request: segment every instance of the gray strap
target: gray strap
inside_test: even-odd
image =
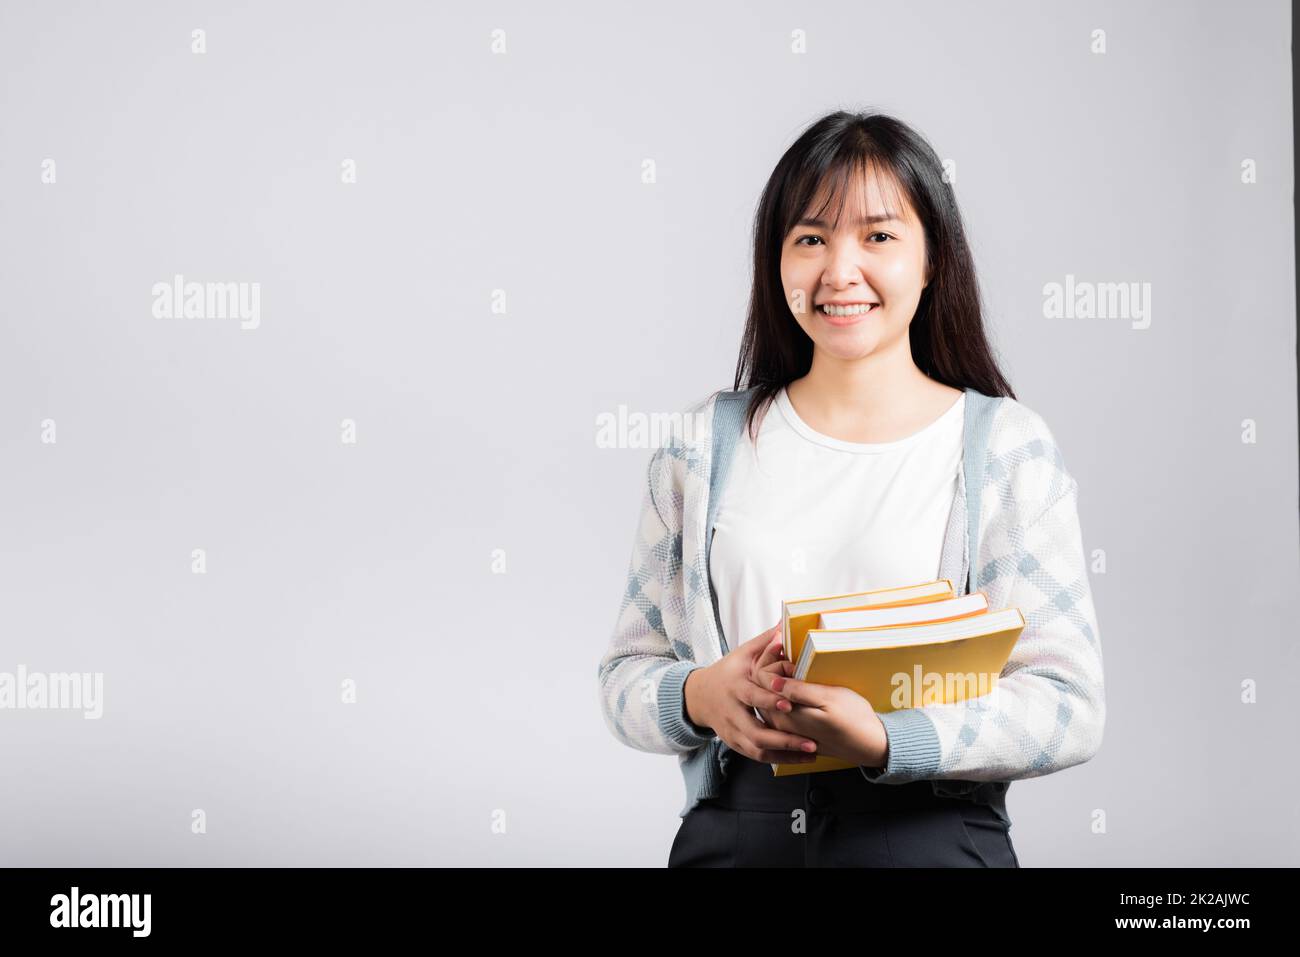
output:
[[[753,389],[739,392],[733,391],[720,392],[716,397],[712,426],[712,451],[709,486],[709,498],[706,517],[705,573],[709,573],[709,559],[713,537],[715,519],[720,506],[735,447],[741,435],[748,403]],[[717,597],[710,580],[708,585],[723,656],[729,652],[721,622]]]
[[[963,466],[967,515],[967,543],[969,568],[967,587],[968,595],[979,589],[976,578],[978,555],[981,499],[986,476],[988,438],[994,416],[1000,402],[1000,397],[989,397],[972,388],[967,388],[964,429]]]

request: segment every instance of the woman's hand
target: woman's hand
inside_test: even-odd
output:
[[[883,725],[870,702],[852,689],[806,682],[786,676],[781,668],[789,663],[781,659],[758,671],[759,685],[776,693],[779,697],[774,707],[762,712],[764,719],[777,730],[808,736],[818,742],[818,753],[868,767],[885,767],[888,750],[888,738]]]
[[[733,649],[715,664],[690,671],[684,688],[687,715],[694,724],[710,728],[730,747],[753,760],[766,763],[799,763],[814,760],[818,744],[807,736],[786,730],[779,730],[759,721],[752,709],[774,710],[781,696],[751,680],[754,667],[768,643],[780,629],[779,625]]]
[[[765,647],[761,655],[752,666],[750,676],[751,680],[766,690],[770,690],[770,682],[762,676],[767,674],[791,677],[794,673],[794,664],[785,658],[782,635],[778,632],[777,637]],[[770,726],[772,722],[770,714],[760,707],[759,712],[764,722]]]

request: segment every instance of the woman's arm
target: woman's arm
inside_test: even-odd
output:
[[[885,768],[861,768],[867,778],[878,783],[901,783],[922,779],[1010,780],[1040,776],[1087,761],[1096,753],[1102,741],[1105,713],[1102,653],[1077,513],[1077,483],[1065,471],[1059,455],[1049,444],[1050,453],[1042,458],[1061,471],[1050,482],[1051,498],[1026,520],[1013,522],[996,536],[1004,551],[985,562],[986,579],[977,583],[999,607],[1018,607],[1027,621],[993,693],[961,703],[900,710],[879,715],[890,740]]]
[[[689,721],[684,706],[683,689],[687,675],[699,665],[689,659],[691,650],[682,613],[684,599],[680,515],[670,516],[671,526],[660,512],[656,501],[667,499],[658,492],[666,487],[671,473],[671,456],[661,447],[651,458],[625,591],[613,636],[598,669],[600,697],[605,721],[614,735],[624,744],[642,751],[672,754],[693,750],[712,741],[713,734],[704,735]]]

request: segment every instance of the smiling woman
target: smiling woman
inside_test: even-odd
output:
[[[818,215],[801,217],[783,245],[781,259],[781,276],[791,311],[803,330],[816,341],[816,321],[837,328],[851,328],[858,334],[882,338],[892,314],[894,331],[905,330],[929,279],[924,232],[909,203],[894,200],[894,211],[887,211],[879,175],[863,176],[854,184],[852,206],[861,211],[849,218],[839,214],[832,223]],[[865,325],[859,320],[871,314],[881,322]],[[830,203],[829,197],[815,203],[821,208]],[[848,353],[843,343],[835,343],[840,353]],[[854,274],[861,274],[866,281],[856,284]],[[860,348],[868,341],[859,339]]]
[[[756,389],[746,414],[749,424],[787,385],[793,402],[808,414],[811,426],[848,427],[860,441],[885,441],[917,430],[951,405],[960,386],[969,385],[990,396],[1015,396],[991,352],[984,331],[978,282],[957,203],[937,155],[921,135],[892,116],[835,112],[812,125],[785,153],[770,176],[756,215],[753,284],[734,386],[739,390],[746,376]],[[825,373],[859,393],[855,402],[824,403],[807,386],[807,380],[829,382]],[[866,314],[842,307],[875,303]]]
[[[814,123],[783,155],[769,179],[756,214],[752,295],[732,391],[720,391],[691,407],[711,424],[705,435],[664,444],[651,457],[637,537],[615,633],[598,671],[605,719],[620,741],[642,750],[678,755],[688,795],[669,865],[1018,866],[1006,805],[1008,782],[1058,771],[1091,758],[1100,744],[1105,713],[1100,644],[1077,516],[1075,483],[1043,419],[1016,400],[986,341],[978,286],[957,205],[937,155],[919,134],[889,115],[836,112]],[[906,707],[882,712],[853,690],[792,680],[773,627],[785,598],[865,591],[948,578],[959,595],[982,590],[991,609],[1018,608],[1026,622],[992,694],[951,705]],[[808,762],[816,754],[847,761],[849,768],[775,778],[769,765]]]

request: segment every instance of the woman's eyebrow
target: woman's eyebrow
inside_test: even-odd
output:
[[[883,222],[902,222],[894,214],[882,213],[857,217],[851,225],[858,226],[872,225]],[[795,225],[800,226],[809,226],[819,228],[828,228],[829,224],[821,218],[802,218]]]

